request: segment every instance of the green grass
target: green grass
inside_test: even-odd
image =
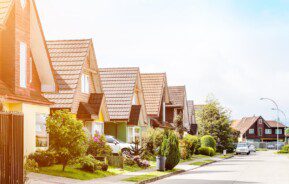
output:
[[[88,180],[106,177],[109,176],[121,174],[128,172],[135,172],[141,170],[143,169],[136,166],[124,166],[124,169],[109,167],[108,171],[97,171],[93,173],[86,172],[79,169],[79,167],[75,166],[67,166],[64,172],[62,170],[62,165],[52,165],[54,166],[47,167],[43,167],[39,169],[39,173],[49,175],[63,177],[81,180]]]
[[[215,162],[216,161],[212,160],[208,159],[210,160],[199,161],[191,163],[190,165],[201,166]]]
[[[225,159],[229,158],[233,156],[233,154],[226,154],[228,155],[224,155],[218,156],[220,157],[218,158]]]
[[[144,181],[150,179],[156,178],[157,177],[166,175],[172,173],[179,170],[175,169],[174,169],[172,170],[161,172],[162,171],[157,171],[142,175],[136,176],[129,178],[124,179],[123,181],[134,182],[139,182]]]
[[[268,149],[266,148],[257,148],[256,151],[268,151]]]

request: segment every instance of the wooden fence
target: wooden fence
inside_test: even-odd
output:
[[[23,168],[24,156],[23,152],[24,148],[23,141],[24,140],[23,133],[23,115],[15,113],[0,112],[0,184],[24,184]]]

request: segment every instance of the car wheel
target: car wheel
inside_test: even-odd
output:
[[[248,152],[247,155],[250,155],[250,152]]]

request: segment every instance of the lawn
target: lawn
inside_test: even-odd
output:
[[[160,171],[156,171],[146,174],[133,177],[125,179],[122,181],[135,182],[139,182],[143,181],[157,177],[166,175],[172,173],[179,170],[176,169],[171,170],[162,172]]]
[[[268,151],[268,149],[266,148],[257,148],[256,151]]]
[[[62,165],[52,165],[54,166],[47,167],[43,167],[39,169],[39,173],[44,174],[55,176],[70,178],[75,179],[84,180],[88,180],[106,177],[109,176],[121,174],[128,172],[135,172],[141,170],[143,169],[136,166],[125,166],[124,169],[120,169],[111,167],[109,167],[108,171],[97,171],[93,173],[86,172],[81,170],[76,166],[70,166],[66,167],[65,171],[63,173],[62,169]]]
[[[189,165],[201,166],[215,162],[216,161],[212,160],[209,159],[207,160],[194,162]]]
[[[226,159],[231,157],[235,154],[226,154],[228,155],[223,155],[219,156],[219,158]]]

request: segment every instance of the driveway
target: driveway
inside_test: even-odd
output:
[[[187,172],[183,174],[171,177],[156,182],[153,184],[256,184],[285,184],[289,183],[289,159],[288,155],[278,155],[271,151],[260,152],[254,153],[248,156],[247,155],[235,156],[234,158],[215,163],[210,165],[193,170]]]

